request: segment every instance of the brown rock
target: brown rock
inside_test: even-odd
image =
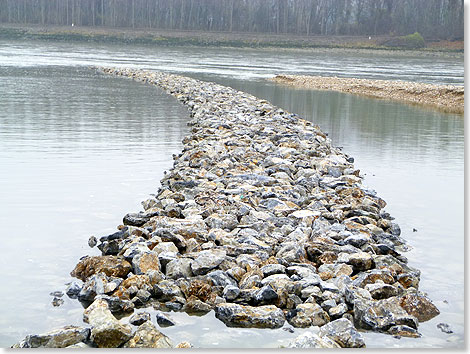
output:
[[[86,281],[87,278],[93,274],[103,272],[108,276],[112,276],[116,277],[125,278],[132,269],[131,264],[122,258],[114,256],[94,256],[92,257],[87,257],[83,259],[77,264],[75,268],[70,274],[72,276],[82,280],[82,281]]]
[[[424,322],[429,320],[440,314],[440,312],[437,308],[428,298],[423,295],[415,294],[408,294],[403,296],[400,300],[400,306],[409,314],[416,317],[419,322]]]

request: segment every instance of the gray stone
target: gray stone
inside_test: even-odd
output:
[[[59,328],[43,334],[26,336],[21,342],[13,346],[13,348],[64,348],[87,340],[90,334],[90,330],[91,329],[77,326],[64,326],[66,327]]]
[[[236,286],[237,282],[225,272],[220,270],[216,270],[207,274],[207,276],[211,281],[214,286],[216,286],[225,287],[230,285],[232,286]]]
[[[109,277],[102,273],[91,275],[84,284],[78,295],[78,300],[86,302],[92,302],[97,295],[109,294],[116,290],[122,282],[122,279],[113,277]]]
[[[157,322],[160,327],[168,327],[176,325],[176,323],[170,316],[166,314],[161,311],[157,311],[156,314],[156,318]]]
[[[66,294],[71,298],[77,298],[82,288],[82,287],[78,282],[74,281],[73,281],[67,286],[66,290]]]
[[[286,269],[286,267],[280,264],[269,264],[264,266],[260,268],[261,272],[263,272],[264,277],[267,277],[274,274],[281,274],[285,273]]]
[[[170,261],[166,266],[166,277],[171,279],[188,278],[192,276],[192,272],[191,267],[192,260],[188,258],[180,258]]]
[[[346,304],[344,303],[340,303],[340,304],[334,307],[331,307],[328,311],[329,314],[331,319],[336,319],[342,316],[348,311],[348,308]]]
[[[181,296],[183,295],[180,288],[178,286],[173,280],[164,280],[154,285],[154,293],[156,298],[162,301],[170,300],[174,297],[177,296]]]
[[[217,249],[213,249],[211,250],[200,251],[197,257],[191,264],[191,268],[194,275],[202,275],[215,268],[221,263],[223,262],[226,256],[226,251]]]
[[[283,326],[285,322],[285,318],[282,310],[273,305],[258,306],[258,307],[245,306],[231,303],[224,303],[216,306],[215,311],[216,317],[223,322],[229,327],[262,328],[279,328]]]
[[[275,290],[270,286],[272,285],[266,285],[257,291],[254,298],[257,303],[264,304],[272,303],[274,301],[278,299],[278,295]]]
[[[398,291],[394,286],[387,284],[376,282],[378,283],[370,284],[366,285],[365,289],[371,294],[372,298],[377,300],[384,299],[394,296],[398,295]]]
[[[394,326],[401,325],[405,325],[417,329],[418,325],[418,321],[415,317],[408,314],[400,305],[400,301],[397,297],[393,297],[382,300],[368,300],[356,299],[354,303],[354,319],[356,324],[365,329],[369,329],[377,331],[386,331]]]
[[[226,285],[223,291],[223,296],[227,301],[231,301],[237,298],[240,293],[240,289],[236,286],[232,285]]]

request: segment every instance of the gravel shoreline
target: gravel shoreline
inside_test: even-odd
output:
[[[384,209],[387,203],[363,185],[360,171],[354,169],[354,159],[332,145],[330,139],[315,125],[253,96],[224,86],[180,76],[147,71],[115,68],[99,70],[105,74],[126,77],[161,87],[189,108],[191,133],[183,139],[184,150],[174,158],[174,166],[166,174],[156,195],[142,202],[144,211],[126,214],[116,233],[88,240],[90,247],[98,247],[103,255],[82,257],[70,275],[75,278],[63,292],[57,291],[57,304],[61,295],[77,298],[85,307],[84,322],[90,326],[66,326],[44,334],[28,336],[13,347],[130,347],[185,348],[193,346],[186,341],[176,345],[164,333],[164,327],[178,325],[171,317],[171,310],[201,315],[214,311],[217,318],[229,327],[284,329],[293,334],[289,348],[334,348],[365,347],[366,343],[358,330],[370,330],[396,336],[419,337],[418,324],[437,316],[440,312],[419,289],[420,271],[412,267],[401,253],[407,249],[399,227]],[[150,306],[159,311],[154,320],[149,313],[134,314],[134,309]],[[312,329],[298,337],[294,328]],[[128,319],[116,320],[132,314]]]
[[[278,83],[300,88],[320,90],[329,90],[355,94],[376,98],[387,99],[421,105],[438,109],[446,112],[464,114],[464,86],[444,85],[439,85],[413,82],[348,78],[313,76],[289,75],[278,75],[268,80]]]

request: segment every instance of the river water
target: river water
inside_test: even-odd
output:
[[[101,236],[113,232],[125,213],[141,210],[140,202],[157,190],[164,171],[172,167],[172,154],[179,153],[188,118],[187,109],[157,88],[118,78],[97,75],[88,65],[111,65],[170,71],[221,83],[253,94],[316,123],[348,154],[355,157],[355,164],[365,176],[364,182],[388,202],[387,210],[395,217],[412,249],[406,254],[410,264],[422,271],[420,289],[426,292],[441,311],[441,315],[420,325],[421,339],[409,339],[371,333],[364,334],[368,347],[434,347],[463,348],[464,342],[464,117],[392,102],[368,99],[346,94],[293,89],[274,85],[264,79],[279,73],[327,75],[463,84],[464,66],[461,57],[419,57],[392,53],[375,55],[340,51],[305,52],[203,48],[177,48],[36,42],[1,42],[0,47],[0,221],[3,229],[0,235],[2,280],[0,288],[0,347],[8,347],[29,333],[39,333],[68,324],[82,324],[82,308],[78,301],[65,298],[61,307],[52,307],[50,292],[65,289],[70,273],[80,256],[99,253],[86,245],[89,235]],[[162,331],[178,342],[186,339],[198,347],[279,347],[304,331],[264,330],[227,328],[210,313],[202,318],[172,312],[178,325]],[[446,335],[435,326],[441,322],[449,323],[454,333]]]

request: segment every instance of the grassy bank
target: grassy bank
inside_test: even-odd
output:
[[[250,33],[206,32],[174,31],[151,29],[108,28],[100,27],[41,26],[27,25],[23,26],[2,24],[0,28],[0,39],[50,40],[55,41],[73,41],[107,43],[127,43],[172,46],[208,46],[231,47],[265,48],[309,49],[322,48],[333,49],[337,48],[344,49],[362,49],[384,51],[409,51],[409,48],[389,47],[382,43],[389,43],[393,37],[387,36],[368,37],[360,36],[302,36]],[[426,48],[413,49],[413,52],[428,53],[442,52],[447,53],[463,53],[463,42],[451,42],[442,41],[429,43]]]
[[[270,80],[278,83],[300,88],[320,90],[330,90],[361,95],[374,98],[387,99],[425,106],[435,108],[445,112],[463,114],[464,112],[464,86],[440,85],[413,82],[363,79],[313,76],[285,75],[278,75]]]

